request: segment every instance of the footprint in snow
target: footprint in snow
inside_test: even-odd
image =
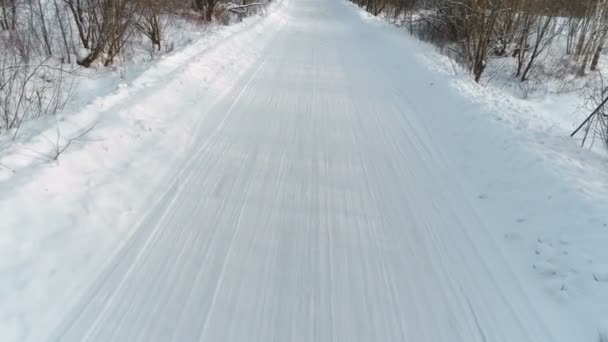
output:
[[[592,273],[593,275],[594,280],[597,282],[604,283],[608,283],[608,267],[606,267],[598,269]]]
[[[541,275],[547,277],[553,277],[557,275],[557,269],[555,265],[551,263],[544,261],[540,261],[542,262],[535,263],[532,267]]]
[[[504,239],[512,241],[519,240],[521,239],[521,235],[519,233],[513,232],[509,232],[505,234],[504,235]]]
[[[553,247],[551,245],[547,244],[541,242],[541,243],[538,244],[535,250],[535,254],[537,255],[548,256],[546,257],[553,255],[554,253]]]

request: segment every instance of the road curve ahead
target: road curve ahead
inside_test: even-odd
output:
[[[553,341],[490,238],[488,222],[475,210],[475,197],[467,192],[466,175],[460,174],[441,147],[450,142],[429,125],[431,116],[455,115],[464,102],[445,84],[428,85],[434,75],[415,57],[416,42],[387,25],[363,19],[356,9],[341,0],[284,0],[277,10],[286,23],[271,36],[263,53],[232,91],[208,112],[201,129],[202,139],[177,174],[173,191],[159,195],[159,201],[138,227],[132,239],[101,274],[49,338],[54,341],[194,341],[217,342],[295,341],[528,342]]]

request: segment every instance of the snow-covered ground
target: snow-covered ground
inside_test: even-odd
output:
[[[0,332],[6,341],[40,341],[52,336],[64,340],[142,340],[303,341],[597,341],[608,326],[608,193],[606,157],[580,148],[568,136],[570,126],[558,101],[518,99],[498,88],[477,86],[465,75],[453,75],[451,64],[431,47],[341,1],[285,0],[269,15],[222,29],[138,71],[112,92],[68,109],[54,121],[45,119],[27,124],[19,144],[4,144],[0,162],[18,171],[0,170]],[[57,127],[61,128],[60,146],[90,127],[92,132],[72,144],[55,162],[43,160],[56,147]],[[77,90],[83,94],[104,93],[115,85],[98,80]]]
[[[461,70],[429,44],[416,41],[412,50],[424,64],[437,73],[437,78],[425,82],[430,88],[447,82],[449,87],[464,96],[476,110],[458,111],[449,110],[440,117],[423,117],[444,130],[433,133],[437,136],[449,136],[452,142],[444,146],[459,165],[471,189],[476,189],[480,211],[484,213],[503,252],[509,259],[524,287],[530,291],[534,302],[540,303],[543,316],[553,323],[553,328],[563,340],[596,341],[608,322],[608,283],[605,276],[608,269],[608,158],[599,141],[593,150],[580,149],[580,141],[568,136],[592,110],[587,103],[586,92],[579,87],[584,80],[570,78],[570,91],[556,92],[565,85],[549,79],[549,89],[532,89],[524,95],[517,81],[508,81],[510,68],[501,69],[501,60],[491,63],[486,77],[479,86],[466,71]],[[377,25],[388,25],[360,9],[361,17]],[[441,91],[437,89],[437,99],[441,98]]]

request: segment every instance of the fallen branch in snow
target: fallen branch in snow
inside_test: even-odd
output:
[[[16,170],[13,169],[5,164],[0,162],[0,166],[9,170],[13,172],[14,173],[16,173]]]
[[[600,138],[606,148],[608,148],[608,114],[606,111],[606,106],[608,103],[608,87],[606,87],[600,72],[600,85],[593,88],[592,89],[588,98],[587,101],[594,105],[594,109],[588,117],[572,132],[570,136],[573,137],[581,131],[584,131],[581,144],[581,148],[585,146],[591,133],[591,139],[590,148],[592,148],[597,137]]]
[[[50,162],[51,161],[58,161],[59,156],[65,152],[74,142],[79,141],[83,141],[82,138],[89,134],[95,127],[97,123],[95,123],[80,133],[73,137],[68,139],[64,145],[61,144],[61,133],[58,127],[57,132],[56,140],[53,142],[54,146],[54,150],[51,154],[38,151],[25,146],[21,147],[40,156],[38,157],[30,156],[30,157],[44,161]]]
[[[20,152],[18,152],[18,154],[34,159],[40,160],[44,162],[48,162],[51,161],[51,157],[47,154],[38,151],[33,149],[26,146],[20,145],[21,148],[37,155],[39,156],[35,156],[27,154]]]
[[[224,5],[224,8],[229,11],[240,14],[244,14],[248,8],[258,6],[264,6],[267,4],[265,3],[261,3],[257,2],[255,3],[246,4],[242,5],[238,5],[233,3],[228,3]]]
[[[73,83],[71,82],[78,74],[69,66],[53,62],[48,58],[35,63],[22,63],[14,56],[10,56],[5,52],[0,52],[0,129],[6,132],[12,130],[12,139],[15,140],[20,132],[21,125],[24,121],[44,115],[56,113],[62,109],[70,97]]]
[[[608,102],[608,97],[606,97],[601,103],[575,130],[571,133],[570,137],[574,137],[579,131],[595,117]]]
[[[57,138],[55,148],[56,148],[55,152],[56,152],[54,156],[53,155],[53,160],[57,160],[60,155],[67,150],[72,143],[76,141],[80,141],[80,140],[94,129],[96,125],[96,123],[93,124],[93,125],[76,136],[72,138],[68,139],[67,143],[62,147],[60,147],[60,139],[61,135],[59,129],[57,129]]]

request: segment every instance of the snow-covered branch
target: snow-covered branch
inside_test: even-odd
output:
[[[224,8],[229,11],[237,13],[245,13],[247,9],[251,8],[252,7],[264,6],[268,3],[263,3],[258,2],[254,3],[239,5],[232,3],[228,3],[224,5]]]

